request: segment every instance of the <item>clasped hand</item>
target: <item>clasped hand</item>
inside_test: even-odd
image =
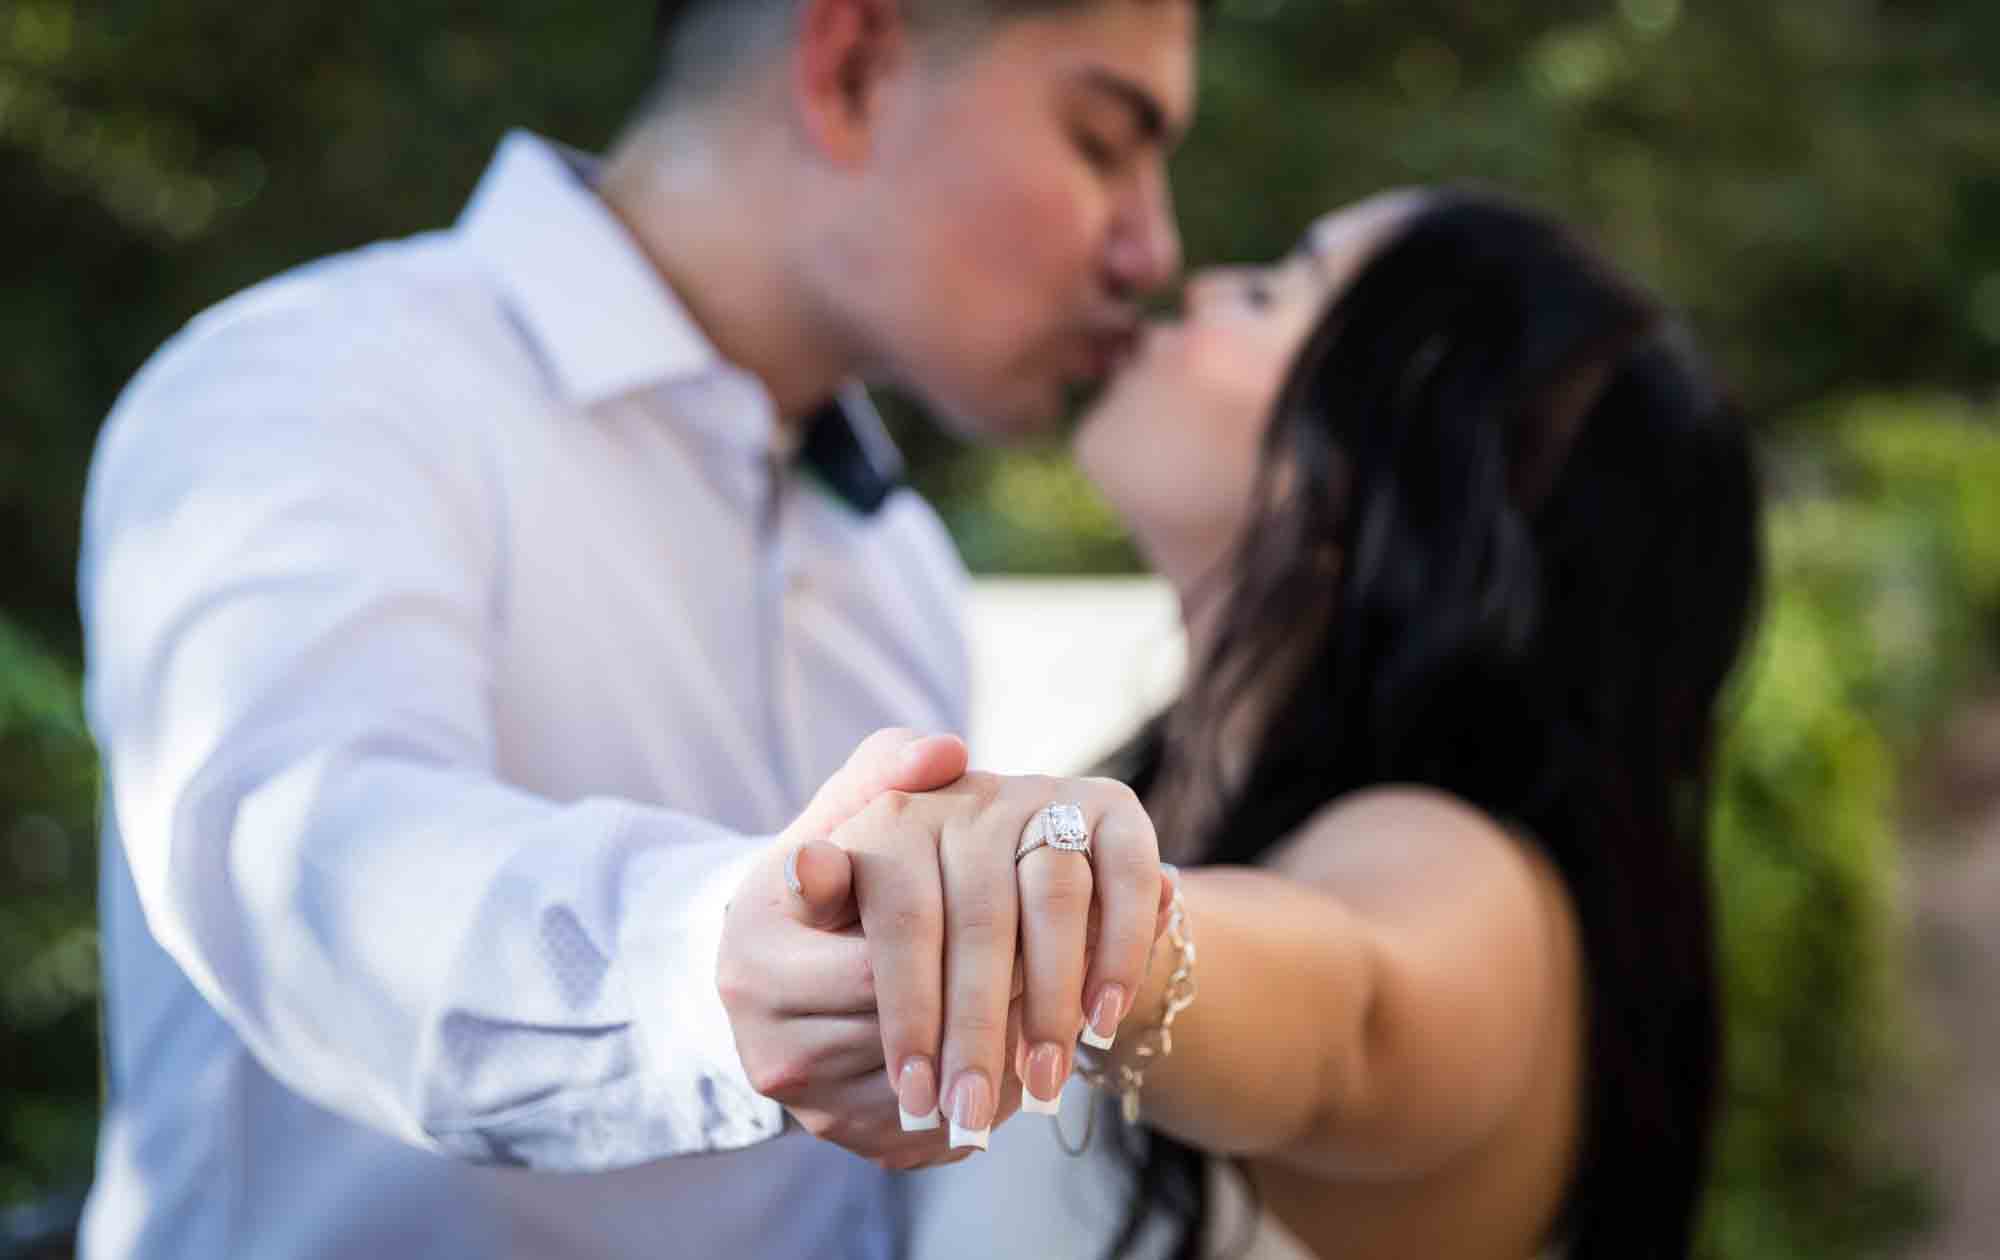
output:
[[[866,740],[738,888],[726,917],[716,979],[751,1085],[782,1104],[805,1130],[891,1169],[910,1169],[961,1159],[1019,1107],[1049,1111],[1069,1073],[1078,1039],[1108,1045],[1139,991],[1168,896],[1152,824],[1130,789],[1111,780],[968,773],[963,742],[890,729]],[[1030,820],[1051,803],[1077,804],[1092,838],[1088,854],[1049,847],[1014,857]]]

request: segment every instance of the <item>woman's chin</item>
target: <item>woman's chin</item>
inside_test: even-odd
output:
[[[1110,405],[1111,395],[1108,390],[1080,412],[1070,435],[1070,446],[1073,459],[1082,473],[1101,493],[1111,494],[1111,487],[1107,485],[1107,475],[1115,466],[1117,439],[1115,411]]]
[[[1143,430],[1144,424],[1135,425],[1145,392],[1142,372],[1137,364],[1130,364],[1104,381],[1099,389],[1080,407],[1072,434],[1072,445],[1086,469],[1108,456],[1114,457],[1120,453],[1112,448],[1125,446],[1132,435]]]

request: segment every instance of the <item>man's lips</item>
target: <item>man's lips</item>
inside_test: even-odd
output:
[[[1135,324],[1121,324],[1085,333],[1079,338],[1077,356],[1081,373],[1091,379],[1103,379],[1114,373],[1134,352],[1139,342],[1139,327]]]

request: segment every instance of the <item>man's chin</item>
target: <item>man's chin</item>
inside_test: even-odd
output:
[[[933,404],[930,409],[942,425],[956,437],[978,444],[1014,445],[1067,437],[1079,400],[1066,388],[1037,391],[1038,396],[953,404]]]

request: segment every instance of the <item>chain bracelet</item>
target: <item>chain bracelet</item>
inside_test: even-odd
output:
[[[1128,1125],[1138,1125],[1140,1118],[1140,1097],[1148,1069],[1155,1060],[1167,1057],[1173,1050],[1172,1032],[1175,1021],[1195,1000],[1199,992],[1195,976],[1197,957],[1195,942],[1187,926],[1184,900],[1177,881],[1170,905],[1165,938],[1176,954],[1175,968],[1164,989],[1159,1022],[1139,1033],[1127,1059],[1109,1071],[1086,1064],[1080,1055],[1074,1072],[1094,1088],[1119,1096],[1122,1119]],[[1095,1107],[1081,1146],[1072,1150],[1058,1132],[1058,1139],[1068,1153],[1079,1156],[1088,1148],[1095,1119]],[[1148,954],[1148,975],[1153,961],[1153,953]]]

